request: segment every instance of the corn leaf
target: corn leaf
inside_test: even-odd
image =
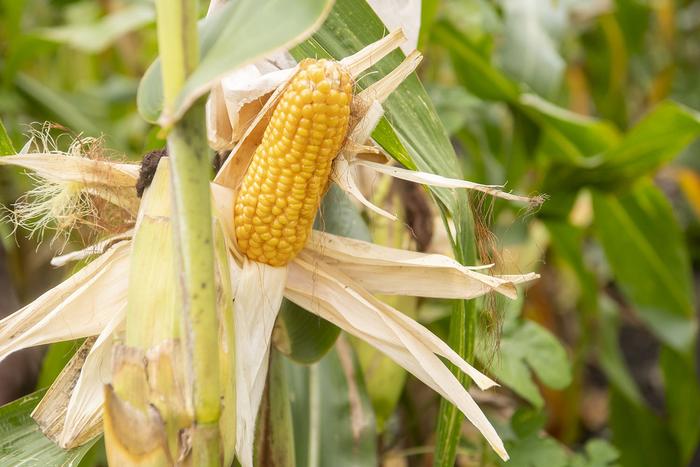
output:
[[[2,121],[0,121],[0,155],[10,155],[15,153],[15,150],[13,146],[12,142]]]
[[[634,304],[639,316],[649,327],[652,332],[668,346],[682,353],[691,349],[696,335],[697,325],[694,310],[689,261],[681,233],[670,206],[663,194],[649,182],[644,182],[628,194],[618,197],[595,194],[593,200],[595,220],[594,227],[618,283],[627,298]]]
[[[318,362],[310,366],[302,366],[287,360],[287,372],[294,428],[296,461],[297,466],[328,466],[341,467],[377,465],[375,423],[372,410],[358,364],[351,346],[341,337],[334,349]]]
[[[474,94],[482,99],[511,101],[516,99],[520,91],[519,86],[494,67],[480,52],[475,44],[464,34],[449,21],[440,21],[433,28],[433,35],[436,42],[449,50],[452,58],[457,76],[461,83]]]
[[[613,431],[612,442],[620,450],[620,464],[624,466],[681,466],[678,449],[671,434],[660,418],[645,406],[636,405],[625,398],[613,388],[610,398],[610,425]]]
[[[692,354],[683,355],[665,346],[660,353],[660,364],[663,374],[666,391],[666,402],[670,428],[676,439],[683,465],[689,465],[700,440],[700,391],[700,386],[695,358]]]
[[[229,1],[210,17],[200,22],[201,61],[196,70],[189,76],[172,109],[168,109],[168,115],[161,115],[163,108],[163,99],[160,61],[156,60],[147,71],[140,84],[137,100],[140,113],[147,121],[154,122],[160,119],[160,123],[167,126],[173,124],[197,98],[206,93],[217,79],[236,68],[259,59],[277,50],[294,45],[309,35],[324,18],[332,4],[332,0],[300,0],[294,2],[294,8],[290,8],[287,0],[273,0],[261,2],[254,0]],[[248,39],[255,36],[254,42]]]
[[[46,109],[52,117],[74,131],[84,133],[91,136],[99,136],[102,130],[66,93],[55,90],[43,83],[23,73],[18,73],[15,79],[15,86],[29,101],[39,105]]]
[[[32,411],[44,395],[45,391],[40,390],[0,408],[0,465],[28,465],[63,466],[68,467],[77,466],[97,439],[91,441],[80,447],[67,451],[60,448],[42,434],[38,426],[30,416]]]
[[[616,189],[622,184],[629,185],[639,178],[654,172],[663,164],[669,162],[700,134],[700,114],[682,105],[669,101],[658,105],[652,110],[621,139],[618,144],[613,145],[593,159],[565,166],[557,166],[552,169],[549,184],[554,188],[563,187],[571,190],[588,184],[607,190]]]
[[[72,24],[40,29],[34,31],[38,36],[49,41],[67,45],[82,52],[89,53],[99,53],[105,51],[118,39],[125,34],[138,29],[153,22],[155,18],[155,12],[153,6],[148,3],[134,3],[116,11],[92,23],[84,24]]]

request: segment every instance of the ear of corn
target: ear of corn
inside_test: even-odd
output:
[[[284,266],[302,249],[309,235],[322,195],[327,188],[332,162],[340,150],[347,133],[352,95],[352,80],[350,75],[339,63],[326,60],[306,60],[300,64],[299,72],[293,77],[277,105],[241,184],[234,209],[237,242],[240,249],[249,259],[274,266]]]

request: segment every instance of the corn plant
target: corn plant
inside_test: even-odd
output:
[[[22,308],[12,299],[0,322],[0,375],[28,373],[22,397],[0,409],[0,465],[438,465],[608,466],[688,465],[697,454],[700,389],[696,372],[696,323],[691,278],[693,229],[697,227],[697,167],[692,163],[700,122],[694,106],[692,55],[680,44],[692,44],[694,2],[596,4],[459,1],[394,2],[345,0],[173,2],[78,2],[42,9],[28,19],[24,3],[2,2],[0,40],[8,57],[0,65],[11,99],[0,101],[4,126],[0,126],[2,200],[8,207],[1,228],[17,240],[4,243],[15,279],[43,258],[59,270],[52,279],[17,282]],[[49,343],[35,391],[31,367]],[[52,14],[65,14],[65,24],[48,26]],[[57,121],[35,125],[22,137],[22,122]],[[30,62],[25,50],[44,50]],[[74,83],[89,83],[93,97]]]

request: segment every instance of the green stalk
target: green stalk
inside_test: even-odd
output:
[[[475,357],[476,330],[478,319],[478,315],[475,300],[457,300],[454,304],[450,320],[450,329],[448,339],[449,344],[466,362],[473,364]],[[433,463],[434,467],[453,467],[455,463],[457,446],[461,436],[461,427],[464,416],[454,405],[442,398],[438,415],[437,438]],[[458,231],[454,247],[456,259],[465,265],[476,264],[476,241],[473,220],[466,195],[459,195],[457,201],[454,212],[454,217],[462,221],[457,227]],[[470,378],[453,365],[449,364],[450,369],[464,386],[468,387],[471,382]]]
[[[193,442],[193,465],[220,465],[219,442],[220,393],[218,351],[218,321],[216,311],[216,296],[209,182],[211,169],[205,129],[204,100],[199,100],[172,129],[167,138],[168,152],[171,159],[176,247],[179,261],[179,279],[182,286],[187,357],[193,382],[193,402],[197,427]],[[171,109],[187,77],[195,68],[199,59],[199,48],[197,32],[197,16],[198,6],[196,0],[156,0],[159,50],[161,59],[165,112]]]

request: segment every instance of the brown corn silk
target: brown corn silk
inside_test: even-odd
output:
[[[245,174],[234,207],[235,234],[239,249],[251,260],[277,267],[287,265],[306,244],[322,196],[328,185],[332,162],[339,152],[347,134],[353,85],[351,75],[339,62],[309,59],[302,62],[299,70],[289,83],[274,111],[269,124]]]

